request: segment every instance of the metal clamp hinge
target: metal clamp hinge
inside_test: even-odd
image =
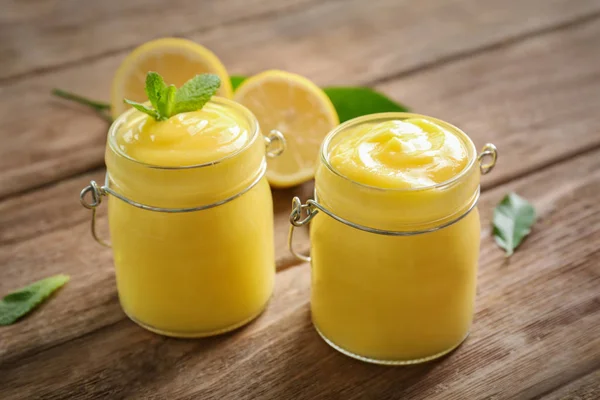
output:
[[[496,146],[491,143],[487,143],[483,148],[481,153],[478,155],[478,159],[480,166],[480,171],[482,175],[484,175],[492,171],[492,170],[496,164],[498,156],[498,152]],[[489,162],[484,163],[484,159],[491,158]]]
[[[264,139],[266,147],[266,153],[267,157],[272,158],[277,157],[283,153],[287,145],[284,135],[278,130],[271,130],[269,135],[264,136]]]
[[[80,193],[80,201],[83,206],[88,209],[92,210],[91,228],[91,232],[94,239],[100,244],[105,247],[111,248],[111,244],[107,242],[98,236],[96,226],[96,216],[97,212],[96,208],[100,205],[102,201],[102,197],[108,195],[104,187],[100,187],[96,182],[92,180],[88,186],[83,189]],[[87,192],[91,194],[91,202],[88,202],[86,199]]]

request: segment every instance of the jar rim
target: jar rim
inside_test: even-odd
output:
[[[371,114],[349,120],[339,125],[329,132],[322,143],[320,151],[320,157],[322,162],[331,172],[353,184],[372,190],[387,192],[413,192],[444,188],[450,186],[463,178],[475,166],[477,158],[477,154],[475,146],[470,137],[463,131],[457,127],[445,121],[425,115],[413,113],[401,112],[387,112],[381,113]],[[432,185],[412,188],[384,188],[362,183],[348,177],[335,169],[329,161],[328,152],[330,143],[335,136],[351,127],[367,122],[378,120],[386,121],[392,119],[406,119],[408,118],[422,118],[434,122],[452,130],[467,146],[469,162],[461,171],[449,179]]]
[[[251,146],[259,135],[260,129],[258,121],[254,114],[247,108],[241,104],[226,98],[218,96],[213,96],[209,102],[227,107],[236,108],[247,121],[252,133],[250,139],[241,147],[235,151],[216,160],[199,164],[180,166],[165,166],[143,162],[132,157],[125,153],[116,145],[115,136],[117,130],[133,113],[142,113],[134,108],[132,108],[121,114],[111,125],[108,132],[108,144],[110,148],[114,153],[140,165],[148,168],[166,170],[176,170],[193,169],[211,166],[218,164],[235,157],[243,152]]]

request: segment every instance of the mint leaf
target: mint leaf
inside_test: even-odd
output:
[[[329,96],[338,114],[341,123],[357,117],[369,114],[385,112],[405,112],[409,110],[406,107],[393,101],[382,94],[372,89],[364,87],[330,87],[324,89],[325,93]]]
[[[232,89],[235,91],[247,78],[246,76],[236,75],[232,76],[230,76],[231,86],[232,84]]]
[[[177,89],[174,85],[170,85],[164,88],[159,101],[157,109],[159,114],[159,120],[165,120],[174,114],[173,113],[174,101]]]
[[[217,91],[221,84],[220,79],[217,75],[211,74],[200,74],[189,80],[180,87],[175,94],[173,112],[168,116],[186,112],[195,111],[201,109]]]
[[[173,85],[167,85],[160,74],[151,71],[147,73],[146,82],[146,93],[153,108],[141,103],[126,99],[123,101],[138,110],[151,116],[157,120],[162,121],[166,120],[172,116],[180,113],[200,110],[211,98],[219,88],[221,83],[220,79],[217,75],[209,74],[204,74],[198,75],[186,82],[179,90]]]
[[[493,233],[496,243],[502,248],[506,250],[507,257],[511,256],[526,236],[530,233],[530,229],[536,218],[534,206],[526,200],[514,193],[508,193],[495,208],[493,218]]]
[[[7,295],[0,302],[0,326],[13,324],[20,318],[24,316],[34,309],[52,294],[56,290],[64,285],[70,279],[69,276],[61,274],[40,280],[32,284]]]
[[[164,81],[161,75],[155,72],[151,71],[147,73],[145,90],[149,100],[153,107],[157,110],[161,109],[160,105],[163,95],[166,90],[167,86]]]
[[[144,104],[133,101],[124,98],[124,102],[132,106],[138,110],[149,115],[157,120],[161,120],[161,117],[157,110],[153,109],[149,107]]]
[[[158,120],[166,120],[172,113],[174,99],[177,88],[173,85],[167,86],[162,76],[156,72],[151,71],[147,73],[145,90],[149,100],[156,112],[156,116],[153,116]],[[148,113],[147,110],[142,110],[136,106],[138,110]],[[129,102],[127,103],[133,105],[133,104]],[[147,106],[146,109],[150,110]]]

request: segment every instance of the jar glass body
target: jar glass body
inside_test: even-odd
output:
[[[272,196],[264,174],[265,162],[265,145],[256,120],[245,108],[225,99],[214,99],[249,121],[254,130],[248,144],[237,152],[213,163],[203,165],[165,168],[144,164],[129,158],[118,149],[113,139],[126,124],[127,118],[135,118],[135,112],[124,113],[111,127],[106,153],[108,182],[111,189],[132,202],[168,209],[173,212],[160,212],[141,208],[114,196],[109,196],[109,222],[119,297],[125,313],[132,319],[146,328],[162,334],[181,337],[197,337],[214,335],[234,329],[253,319],[264,309],[273,289],[275,268],[273,238]],[[183,212],[179,210],[203,207],[199,211]]]
[[[464,142],[469,154],[469,163],[461,173],[450,181],[430,187],[406,190],[381,189],[357,183],[337,173],[328,161],[330,150],[348,129],[360,124],[415,117],[415,114],[389,113],[360,118],[340,126],[329,135],[323,144],[320,164],[316,175],[315,192],[318,203],[336,215],[354,224],[397,234],[391,235],[368,232],[338,221],[324,213],[319,213],[312,219],[310,227],[312,276],[311,309],[315,327],[328,343],[348,355],[367,361],[385,364],[407,364],[425,361],[441,356],[458,346],[468,334],[473,316],[479,248],[480,228],[479,214],[475,206],[479,193],[479,170],[473,143],[464,133],[443,121],[433,120],[454,132]]]

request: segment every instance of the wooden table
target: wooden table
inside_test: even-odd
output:
[[[18,324],[0,328],[0,399],[108,398],[204,399],[600,399],[600,0],[424,0],[411,2],[399,0],[249,0],[46,1],[0,0],[0,294],[55,273],[69,273],[73,279],[50,301]],[[296,263],[285,247],[290,201],[295,194],[307,199],[313,183],[275,193],[277,273],[276,292],[266,312],[252,324],[231,334],[204,340],[176,340],[149,333],[128,320],[119,307],[110,251],[98,246],[89,235],[89,212],[79,205],[78,192],[92,179],[101,180],[104,174],[103,155],[107,124],[92,113],[49,96],[50,88],[59,87],[106,100],[114,70],[127,53],[138,44],[163,35],[188,37],[214,50],[232,73],[251,74],[273,67],[304,74],[321,85],[369,85],[420,112],[451,121],[466,130],[479,148],[489,140],[498,146],[501,156],[496,170],[484,178],[480,206],[483,228],[476,316],[471,336],[458,350],[438,361],[412,367],[380,367],[352,360],[328,347],[311,327],[309,311],[310,266]],[[506,259],[489,234],[492,209],[507,191],[515,191],[534,202],[540,217],[530,237],[511,259]],[[299,238],[299,247],[308,249],[307,235]]]

